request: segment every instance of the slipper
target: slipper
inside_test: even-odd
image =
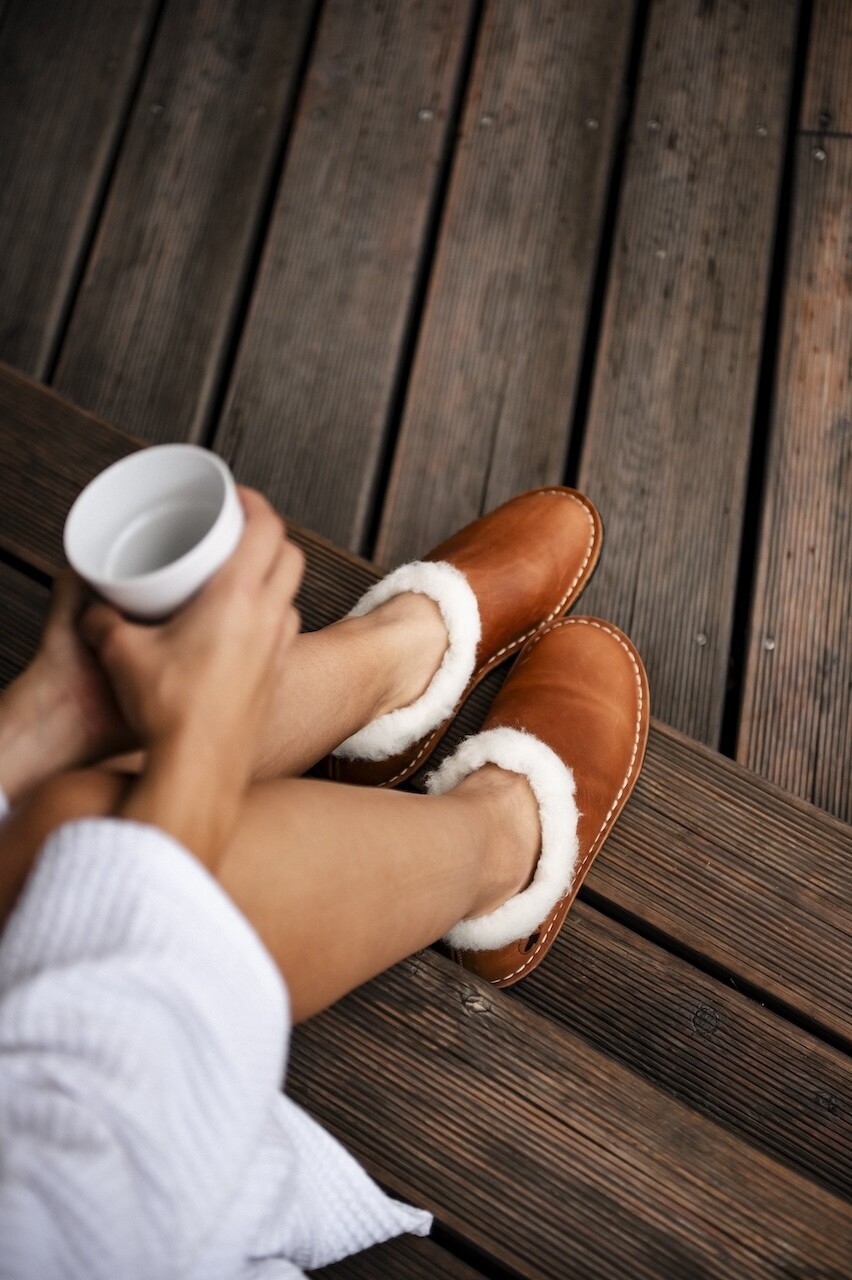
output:
[[[438,604],[447,630],[448,645],[441,665],[424,693],[409,705],[377,718],[342,743],[324,763],[327,775],[341,782],[390,787],[403,782],[425,764],[472,690],[496,666],[512,657],[535,635],[573,606],[595,569],[603,540],[600,514],[586,497],[566,487],[548,487],[523,493],[475,521],[433,550],[424,560],[400,566],[370,589],[347,616],[363,616],[393,597],[406,592],[424,593]]]
[[[452,790],[469,774],[489,762],[526,777],[539,805],[542,848],[530,885],[489,914],[461,921],[442,940],[455,960],[497,986],[509,986],[532,972],[549,950],[584,879],[634,787],[643,760],[649,728],[648,680],[641,659],[629,639],[612,624],[589,618],[567,618],[551,624],[528,643],[496,698],[480,733],[469,738],[427,778],[427,791],[436,795]]]

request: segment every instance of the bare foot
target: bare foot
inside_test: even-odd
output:
[[[475,805],[477,820],[483,823],[488,834],[485,844],[486,853],[477,900],[467,918],[472,918],[489,913],[529,885],[539,858],[541,835],[538,804],[525,776],[488,764],[469,775],[450,793]]]
[[[376,633],[376,642],[386,646],[388,655],[386,666],[387,679],[377,716],[409,705],[423,694],[440,666],[447,648],[448,641],[446,627],[437,604],[425,594],[407,592],[391,599],[365,617],[364,623],[373,627]]]

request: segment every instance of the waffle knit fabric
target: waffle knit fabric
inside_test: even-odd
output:
[[[156,828],[117,819],[92,819],[64,825],[49,837],[0,940],[0,1277],[78,1277],[93,1280],[174,1278],[287,1280],[403,1232],[427,1235],[431,1216],[388,1198],[337,1141],[282,1092],[291,1027],[286,986],[256,934],[213,879],[188,851]]]

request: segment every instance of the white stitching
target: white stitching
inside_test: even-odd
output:
[[[591,533],[584,560],[558,605],[546,618],[529,631],[492,655],[485,667],[476,671],[473,679],[464,690],[450,718],[454,718],[484,670],[498,664],[498,660],[520,648],[527,640],[546,627],[563,611],[581,579],[591,559],[596,542],[596,523],[590,506],[579,494],[558,489],[545,489],[537,491],[544,496],[559,496],[576,502],[581,506],[589,521]],[[417,755],[391,778],[377,785],[388,788],[415,771],[421,759],[429,753],[431,743],[442,726],[438,726],[434,734],[426,739]]]
[[[629,782],[633,772],[639,748],[644,698],[640,668],[632,651],[625,643],[623,638],[610,628],[592,619],[573,618],[557,622],[550,628],[551,632],[565,625],[585,625],[592,626],[615,638],[628,655],[633,666],[638,693],[637,718],[632,753],[625,778],[589,849],[585,877],[596,855],[603,833]],[[527,960],[519,967],[499,980],[505,982],[523,973],[535,960],[555,926],[560,906],[568,895],[564,895],[552,908],[553,917],[545,932],[539,939]],[[525,657],[525,662],[535,645],[536,639]]]

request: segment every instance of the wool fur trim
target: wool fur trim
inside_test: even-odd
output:
[[[434,730],[452,715],[473,673],[481,634],[481,624],[477,600],[464,574],[448,562],[417,561],[402,565],[370,588],[350,612],[349,617],[362,617],[393,597],[408,592],[425,594],[437,604],[447,629],[448,645],[440,666],[423,694],[410,704],[379,717],[344,741],[333,753],[337,757],[378,761],[397,755]]]
[[[577,827],[579,815],[575,801],[575,783],[573,773],[549,746],[528,732],[501,726],[470,737],[428,777],[426,787],[431,794],[439,795],[453,789],[469,774],[489,762],[526,777],[538,803],[541,833],[541,850],[533,878],[529,886],[487,915],[459,922],[443,940],[453,949],[467,951],[495,950],[533,934],[568,890],[578,861]]]

